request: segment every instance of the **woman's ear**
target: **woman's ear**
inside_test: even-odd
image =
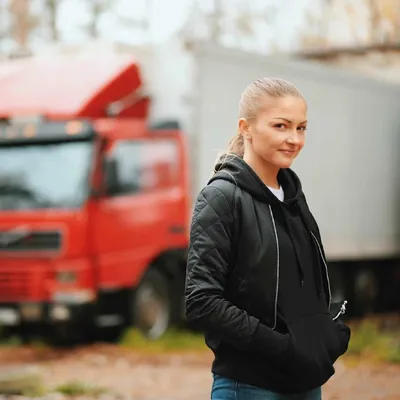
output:
[[[252,139],[251,138],[250,128],[249,124],[247,120],[243,118],[240,118],[238,122],[239,133],[243,136],[243,139],[248,140]]]
[[[240,118],[238,122],[238,127],[241,134],[245,134],[248,129],[248,124],[245,118]]]

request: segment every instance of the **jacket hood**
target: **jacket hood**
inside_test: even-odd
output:
[[[239,187],[249,193],[260,201],[270,204],[281,204],[280,200],[276,197],[262,181],[251,167],[241,158],[235,155],[229,156],[223,155],[218,161],[215,168],[216,173],[211,178],[208,183],[221,179],[232,182]],[[302,190],[301,183],[297,175],[290,169],[281,169],[278,175],[278,180],[284,191],[285,195],[284,203],[288,205],[297,201],[302,195]]]

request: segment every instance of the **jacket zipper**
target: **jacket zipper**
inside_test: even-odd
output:
[[[274,313],[274,324],[272,328],[273,331],[276,327],[277,323],[277,305],[279,289],[280,267],[280,261],[279,240],[273,213],[271,206],[272,205],[269,205],[269,209],[272,221],[275,236],[277,249],[277,263],[276,267],[277,269],[276,290],[275,294]]]
[[[325,267],[326,277],[329,295],[329,301],[328,310],[330,309],[332,300],[331,290],[330,286],[330,282],[327,264],[325,259],[323,255],[321,247],[316,237],[312,231],[310,229],[310,232],[314,239],[317,245],[319,252],[321,258]]]
[[[274,324],[272,328],[274,330],[277,324],[277,305],[279,290],[280,268],[280,260],[279,239],[276,227],[274,216],[271,206],[269,204],[269,209],[271,217],[276,241],[277,251],[277,266],[276,264],[277,274],[276,287],[274,305]],[[317,245],[321,259],[322,259],[325,269],[325,274],[327,282],[328,289],[329,295],[329,301],[328,310],[330,309],[332,300],[330,282],[327,264],[325,259],[323,255],[321,247],[316,237],[312,231],[310,232]],[[342,312],[342,308],[340,311]]]

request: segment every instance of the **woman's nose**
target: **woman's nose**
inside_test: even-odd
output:
[[[300,142],[300,137],[298,133],[297,132],[293,132],[288,136],[287,141],[288,143],[293,144],[299,144]]]

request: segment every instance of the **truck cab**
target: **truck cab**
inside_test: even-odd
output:
[[[137,94],[142,84],[138,65],[130,58],[116,56],[102,65],[92,56],[83,59],[58,55],[52,60],[31,59],[11,61],[7,72],[0,75],[0,158],[2,167],[0,173],[0,325],[25,337],[35,330],[49,333],[52,338],[62,339],[105,338],[115,341],[127,326],[135,325],[151,338],[159,338],[172,324],[182,322],[185,257],[188,243],[189,199],[185,137],[176,123],[162,123],[150,128],[148,120],[149,97]]]

